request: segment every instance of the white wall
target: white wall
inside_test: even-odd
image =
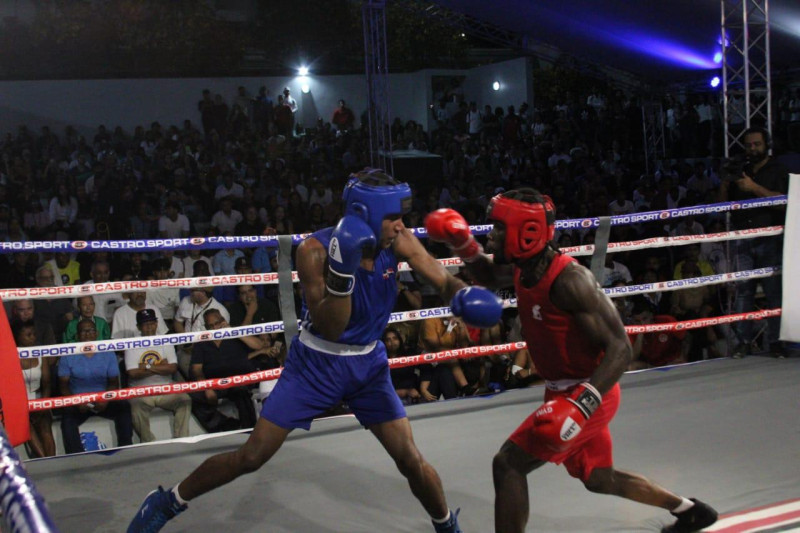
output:
[[[151,121],[158,121],[163,125],[181,125],[184,119],[190,119],[199,127],[199,114],[196,106],[204,88],[221,94],[229,104],[241,84],[253,95],[263,85],[269,89],[275,99],[284,86],[289,86],[299,106],[297,120],[305,126],[313,126],[319,116],[329,121],[339,99],[344,98],[357,116],[358,121],[367,104],[365,79],[363,75],[332,76],[312,76],[307,79],[310,89],[309,95],[301,93],[301,79],[280,77],[87,80],[0,81],[0,134],[14,131],[22,123],[35,131],[45,124],[59,135],[67,124],[86,134],[93,133],[100,123],[112,128],[119,125],[130,132],[137,125],[149,126]],[[428,124],[429,117],[428,106],[432,101],[431,76],[457,74],[466,76],[464,95],[466,99],[493,105],[518,105],[527,99],[526,63],[523,58],[465,71],[430,69],[408,74],[391,74],[389,81],[390,116]],[[500,79],[503,88],[497,92],[491,90],[491,81]]]

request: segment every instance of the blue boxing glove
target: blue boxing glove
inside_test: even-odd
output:
[[[355,281],[354,275],[360,264],[364,248],[375,248],[377,241],[373,231],[363,219],[353,216],[343,216],[333,230],[328,248],[328,260],[329,268],[326,278],[326,285],[330,293],[339,296],[347,296],[353,292]]]
[[[453,315],[462,318],[467,325],[480,328],[488,328],[497,324],[500,319],[502,311],[502,300],[491,291],[482,287],[473,286],[460,289],[453,297],[450,304]]]

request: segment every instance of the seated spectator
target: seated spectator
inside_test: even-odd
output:
[[[36,254],[31,254],[27,252],[18,252],[10,255],[12,255],[10,265],[6,268],[0,269],[0,288],[25,288],[32,287],[35,283],[35,274],[38,263],[36,258]]]
[[[179,289],[172,287],[166,287],[152,290],[147,292],[147,304],[152,307],[159,310],[168,330],[172,330],[174,317],[180,302]],[[153,276],[154,280],[165,280],[170,279],[171,273],[169,259],[165,258],[159,258],[152,262]]]
[[[51,266],[51,270],[57,274],[54,280],[56,285],[64,286],[78,284],[80,281],[80,264],[69,255],[71,254],[64,252],[56,252],[53,260],[46,262]]]
[[[390,370],[393,385],[400,399],[405,403],[416,403],[420,400],[418,369],[414,366],[395,368]],[[392,327],[388,327],[384,332],[382,340],[386,348],[387,356],[390,361],[393,358],[405,355],[404,343],[398,331]]]
[[[684,259],[676,264],[673,273],[673,279],[686,279],[685,273],[690,272],[697,272],[697,276],[711,276],[715,273],[710,263],[699,258],[701,249],[699,244],[692,244],[684,246]],[[684,268],[684,264],[688,262],[693,265],[688,268]],[[695,270],[694,266],[698,267]]]
[[[686,351],[688,347],[686,340],[686,330],[678,331],[641,333],[629,335],[633,349],[633,358],[629,366],[629,370],[637,370],[659,366],[682,363],[686,362]],[[676,318],[669,315],[653,315],[649,305],[644,302],[637,301],[633,310],[632,325],[644,325],[676,322]]]
[[[111,338],[111,331],[108,322],[102,317],[95,315],[95,304],[93,296],[81,296],[76,299],[79,315],[67,324],[62,339],[63,343],[72,343],[77,342],[77,326],[80,321],[86,319],[90,320],[95,324],[97,331],[97,340],[106,340]]]
[[[542,379],[538,374],[528,348],[524,348],[515,353],[506,383],[506,388],[510,389],[515,388],[523,388],[542,381]]]
[[[158,229],[160,238],[184,238],[189,237],[190,229],[190,223],[188,218],[184,214],[180,213],[180,207],[178,203],[174,201],[170,201],[165,205],[164,214],[158,219]]]
[[[205,330],[205,323],[203,319],[203,314],[210,309],[217,309],[227,322],[229,318],[229,313],[222,303],[211,296],[212,289],[200,287],[190,289],[188,296],[182,298],[175,315],[173,322],[173,329],[179,333],[201,331]],[[184,377],[190,377],[190,365],[191,355],[194,345],[190,344],[178,347],[178,355],[179,369]]]
[[[260,219],[258,208],[254,205],[250,205],[245,210],[244,215],[244,219],[236,225],[235,232],[234,234],[238,236],[258,236],[262,234],[266,226]]]
[[[52,415],[50,410],[30,411],[30,440],[25,444],[29,457],[35,458],[55,456],[55,443],[52,431]],[[49,398],[51,394],[50,364],[46,359],[34,358],[25,358],[20,360],[25,383],[28,401],[40,398]],[[34,322],[30,320],[25,322],[15,320],[10,324],[17,348],[36,346],[36,328]]]
[[[242,337],[200,342],[194,345],[191,357],[191,371],[192,379],[198,381],[215,378],[221,378],[251,373],[256,370],[249,357],[264,348],[264,342],[256,337]],[[192,394],[193,412],[202,426],[209,432],[225,431],[231,429],[231,421],[217,410],[219,399],[226,398],[233,402],[238,413],[238,428],[250,428],[255,425],[256,415],[251,397],[250,387],[236,387],[217,390],[210,389]],[[202,314],[205,330],[213,330],[229,327],[227,320],[218,309],[208,309]]]
[[[216,229],[219,235],[228,232],[234,233],[236,225],[243,221],[243,216],[241,212],[233,209],[233,202],[230,196],[221,200],[220,205],[220,209],[214,213],[210,221],[211,227]]]
[[[215,254],[212,260],[213,269],[216,275],[230,275],[236,273],[235,268],[236,262],[239,258],[243,258],[244,254],[241,250],[233,248],[224,248]],[[231,236],[233,233],[225,233],[225,236]]]
[[[455,397],[468,388],[469,383],[458,359],[440,364],[424,365],[420,370],[420,391],[422,398],[426,401],[436,401],[441,395],[446,399]],[[423,321],[419,334],[419,341],[424,352],[435,352],[450,349],[470,346],[470,341],[466,327],[462,321],[454,317],[446,318],[433,317]]]
[[[113,352],[100,352],[90,351],[61,357],[58,366],[58,372],[61,396],[67,396],[76,394],[119,389],[119,368],[116,356]],[[76,406],[65,407],[62,412],[61,430],[66,454],[79,453],[84,451],[78,427],[92,416],[99,416],[114,420],[118,447],[132,444],[132,427],[130,405],[126,400],[108,402],[102,401]],[[85,319],[78,323],[77,333],[79,342],[96,342],[97,331],[94,323],[90,320]]]
[[[118,266],[115,270],[118,274],[119,278],[125,280],[144,280],[149,278],[152,274],[150,265],[141,252],[130,252],[121,260]]]
[[[112,323],[112,339],[136,337],[140,335],[136,321],[136,313],[139,311],[148,307],[147,296],[147,292],[143,291],[134,291],[127,293],[128,303],[115,311]],[[154,310],[158,318],[158,325],[157,334],[162,335],[167,333],[168,329],[164,320],[159,310],[154,308]]]
[[[204,275],[214,275],[215,273],[213,269],[211,259],[203,254],[201,250],[194,248],[193,247],[183,259],[183,270],[186,276],[197,276],[200,274],[195,273],[195,264],[199,262],[205,263],[207,267],[205,271],[208,274],[201,274]]]
[[[75,315],[71,299],[63,298],[47,298],[45,299],[38,299],[34,301],[35,314],[37,319],[50,325],[56,338],[61,338],[67,323],[73,319]],[[36,285],[39,287],[51,287],[55,286],[53,270],[49,266],[45,265],[36,270]]]
[[[716,292],[712,286],[694,286],[672,292],[670,314],[678,320],[689,320],[709,317],[715,315],[715,302]],[[687,356],[687,361],[695,361],[703,359],[703,350],[707,350],[709,358],[715,358],[720,356],[716,346],[718,336],[714,327],[709,327],[691,330],[688,335],[689,346]],[[688,258],[681,263],[682,273],[682,279],[692,278],[700,276],[699,266],[696,260]]]
[[[626,284],[630,284],[633,280],[633,279],[629,270],[625,265],[615,260],[616,254],[607,254],[604,269],[605,273],[604,278],[603,287],[611,287],[615,282],[622,281]]]
[[[113,321],[113,317],[116,310],[126,304],[125,300],[122,293],[114,292],[103,292],[93,295],[97,315],[109,322]],[[104,259],[92,261],[90,272],[91,280],[87,281],[86,284],[97,283],[106,283],[110,281],[111,276],[110,263]]]
[[[135,387],[171,384],[178,367],[176,352],[172,345],[162,345],[125,350],[124,360],[130,387]],[[150,413],[156,407],[173,413],[172,436],[176,438],[189,436],[188,424],[191,411],[191,400],[188,394],[169,394],[164,395],[134,398],[130,400],[131,413],[133,427],[142,442],[151,442],[157,440],[150,428]],[[153,309],[146,308],[137,312],[136,317],[137,326],[142,336],[156,336],[158,326],[158,317]]]

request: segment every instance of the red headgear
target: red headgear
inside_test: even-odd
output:
[[[505,259],[527,259],[541,252],[554,237],[555,229],[555,207],[549,196],[541,195],[541,202],[529,203],[498,195],[493,197],[489,205],[488,215],[490,219],[502,222],[506,227],[506,234],[504,248]]]

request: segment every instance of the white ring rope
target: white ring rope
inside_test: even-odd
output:
[[[49,287],[41,287],[10,289],[0,289],[0,299],[7,301],[23,299],[41,299],[77,297],[90,295],[122,292],[155,290],[167,288],[187,289],[197,287],[272,284],[278,284],[278,273],[265,273],[222,275],[162,280],[136,280]],[[617,252],[671,246],[681,246],[695,243],[724,241],[755,238],[779,235],[783,233],[783,226],[772,226],[748,230],[733,231],[711,234],[684,236],[651,238],[640,240],[609,243],[608,249]],[[562,252],[572,256],[580,256],[591,255],[594,250],[594,245],[563,247]],[[436,259],[441,264],[446,267],[460,267],[463,263],[459,257]],[[399,262],[397,271],[411,271],[411,267],[405,262]],[[292,281],[297,282],[299,278],[297,272],[292,271]]]

